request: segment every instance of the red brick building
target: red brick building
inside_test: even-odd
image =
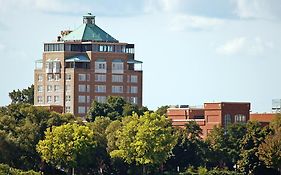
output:
[[[246,102],[245,103],[237,102],[219,102],[217,103],[204,103],[204,108],[168,108],[167,113],[168,117],[172,120],[173,126],[177,126],[182,127],[188,122],[192,120],[197,122],[201,128],[203,132],[203,138],[205,138],[210,131],[216,126],[220,125],[224,127],[231,123],[245,123],[249,120],[250,116],[250,103]]]
[[[276,113],[254,113],[250,114],[250,121],[257,121],[261,123],[263,125],[261,126],[265,126],[267,125],[273,120],[276,118]]]

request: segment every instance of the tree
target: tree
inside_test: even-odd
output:
[[[281,130],[279,129],[280,130],[273,135],[271,135],[267,136],[263,143],[259,146],[258,151],[258,155],[260,160],[262,160],[268,167],[277,168],[281,175]]]
[[[94,133],[89,127],[85,126],[80,126],[76,124],[65,124],[67,125],[56,126],[48,129],[45,133],[45,140],[40,140],[37,146],[37,150],[43,160],[58,167],[69,169],[68,168],[83,168],[84,165],[80,162],[88,162],[84,160],[88,159],[92,156],[91,154],[95,148],[97,144],[93,137]]]
[[[161,116],[155,113],[150,113],[146,112],[143,116],[138,117],[137,113],[130,117],[125,117],[122,121],[123,127],[119,130],[117,130],[117,141],[116,143],[117,149],[109,153],[112,158],[120,157],[126,162],[130,164],[134,163],[138,165],[143,165],[144,173],[146,172],[145,167],[156,167],[160,165],[166,161],[170,157],[172,149],[176,143],[176,137],[172,133],[172,127],[170,121],[167,120],[165,116]]]
[[[173,153],[170,159],[166,162],[165,167],[170,170],[174,171],[178,170],[178,168],[181,170],[185,169],[189,166],[193,166],[197,167],[201,165],[205,167],[205,159],[207,150],[207,146],[201,138],[202,130],[198,124],[194,121],[191,121],[185,125],[185,128],[175,128],[175,133],[173,134],[177,135],[178,139],[176,146],[173,148],[172,153]]]
[[[115,120],[120,118],[124,116],[132,115],[134,112],[140,115],[141,115],[146,111],[148,111],[149,110],[145,107],[140,107],[140,108],[136,105],[126,102],[122,97],[116,96],[111,96],[107,98],[107,102],[105,103],[100,103],[96,101],[93,102],[87,114],[87,116],[88,120],[93,121],[95,120],[95,117],[101,116],[108,117],[112,120]]]
[[[266,137],[263,143],[259,146],[257,155],[259,156],[259,159],[263,161],[267,167],[277,169],[280,173],[281,175],[281,118],[279,114],[276,119],[270,124],[270,126],[272,129],[272,133],[267,136]]]
[[[95,153],[92,158],[92,166],[97,167],[98,170],[100,174],[102,174],[110,168],[110,158],[108,153],[107,152],[107,143],[106,132],[106,128],[110,125],[111,121],[109,117],[96,117],[94,122],[88,123],[87,125],[93,132],[93,138],[94,136],[96,143],[97,141],[97,145]]]
[[[19,90],[20,89],[16,90],[13,90],[13,91],[9,93],[9,94],[10,99],[11,97],[12,103],[25,103],[34,104],[34,85],[31,85],[31,86],[25,89]]]
[[[241,148],[240,158],[237,164],[238,164],[238,170],[244,174],[259,174],[257,173],[263,169],[264,169],[264,165],[262,161],[260,161],[257,154],[258,152],[259,145],[262,143],[269,131],[267,128],[263,128],[258,122],[248,122],[246,126],[246,130],[245,134],[240,143],[240,150]]]
[[[210,162],[214,166],[218,166],[222,167],[226,166],[230,169],[233,169],[233,167],[237,162],[239,160],[241,151],[240,150],[240,146],[242,139],[244,136],[246,132],[246,125],[244,124],[231,124],[226,128],[220,127],[222,126],[216,127],[214,128],[207,138],[207,142],[210,146],[211,151]]]
[[[167,109],[170,107],[167,105],[159,107],[158,107],[156,111],[155,112],[160,115],[162,116],[163,115],[167,115],[166,112],[167,114]]]

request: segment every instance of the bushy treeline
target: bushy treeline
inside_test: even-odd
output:
[[[93,102],[85,120],[69,114],[60,114],[49,111],[41,107],[35,107],[29,104],[19,102],[0,109],[0,162],[22,170],[32,170],[46,174],[93,174],[112,174],[119,175],[130,174],[134,175],[143,174],[192,174],[196,175],[221,174],[276,174],[281,166],[281,119],[279,115],[268,127],[262,127],[259,123],[253,122],[230,125],[226,128],[215,127],[206,140],[201,139],[202,130],[195,122],[191,122],[183,128],[174,128],[164,114],[167,106],[161,107],[155,112],[129,104],[119,97],[110,97],[105,104]]]
[[[27,171],[23,171],[18,169],[12,168],[7,165],[3,164],[0,164],[0,175],[40,175],[40,173],[38,172],[36,172],[32,170]]]

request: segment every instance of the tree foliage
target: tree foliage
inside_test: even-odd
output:
[[[168,159],[171,154],[172,149],[176,143],[176,137],[172,135],[172,129],[171,124],[166,118],[155,113],[150,113],[146,112],[143,116],[134,115],[129,117],[124,118],[122,121],[122,128],[119,130],[117,130],[117,140],[116,145],[118,149],[112,151],[110,154],[111,157],[119,157],[129,164],[134,163],[138,165],[154,165],[158,166],[163,163]]]
[[[237,163],[239,171],[245,174],[257,174],[259,170],[260,169],[264,167],[264,166],[263,162],[259,159],[257,154],[258,152],[259,145],[262,143],[266,136],[269,132],[267,128],[263,128],[258,122],[248,122],[246,126],[246,132],[240,143],[240,150],[241,148],[240,158]]]
[[[83,164],[79,164],[79,159],[86,159],[90,156],[92,156],[88,154],[96,147],[96,142],[93,137],[94,133],[89,127],[85,126],[81,126],[77,124],[64,124],[66,125],[57,126],[50,128],[49,127],[45,133],[45,140],[40,140],[37,146],[37,150],[43,160],[49,163],[59,167],[70,168],[75,168],[80,166],[83,167]]]
[[[25,89],[19,90],[20,89],[16,90],[13,90],[13,91],[9,93],[9,96],[12,101],[12,103],[25,103],[34,104],[34,85],[31,85],[31,86]]]
[[[120,118],[121,117],[131,115],[134,113],[141,115],[146,111],[148,111],[149,110],[145,107],[140,107],[140,108],[136,105],[126,102],[122,97],[116,96],[111,96],[107,98],[107,102],[105,103],[100,103],[96,101],[93,102],[89,110],[88,109],[87,117],[90,121],[94,121],[95,119],[95,117],[101,116],[108,117],[112,120],[115,120]]]

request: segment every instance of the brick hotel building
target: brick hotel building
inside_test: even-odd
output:
[[[100,102],[105,102],[108,96],[120,96],[129,102],[141,106],[142,104],[142,72],[141,61],[135,60],[134,55],[134,44],[122,43],[111,36],[95,24],[95,17],[90,14],[83,16],[83,24],[74,31],[62,31],[60,36],[58,36],[55,42],[44,43],[44,50],[42,59],[36,61],[36,65],[34,73],[34,104],[37,106],[45,106],[57,111],[71,113],[78,116],[84,116],[89,108],[93,100]]]

